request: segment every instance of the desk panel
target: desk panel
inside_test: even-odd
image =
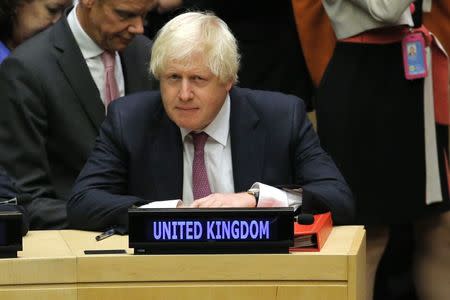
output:
[[[78,298],[80,300],[87,300],[91,299],[102,300],[116,299],[117,300],[140,299],[163,300],[196,300],[200,299],[205,300],[247,300],[256,299],[260,300],[317,299],[338,300],[347,298],[347,287],[345,283],[341,282],[333,282],[325,284],[321,282],[294,282],[287,284],[283,282],[274,282],[264,283],[251,281],[253,282],[231,282],[227,283],[217,282],[202,283],[194,282],[187,282],[176,284],[170,283],[148,284],[143,283],[137,284],[80,284]]]
[[[0,299],[11,300],[62,300],[60,299],[69,300],[77,300],[77,288],[76,284],[63,284],[59,285],[27,285],[5,286],[0,286]]]
[[[59,231],[31,231],[23,238],[23,251],[18,251],[18,258],[6,259],[0,259],[0,285],[29,284],[62,283],[76,283],[76,263],[75,256],[66,244]]]

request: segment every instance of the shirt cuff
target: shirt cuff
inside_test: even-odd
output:
[[[147,204],[138,207],[141,208],[177,208],[178,204],[181,203],[181,200],[177,199],[178,200],[173,200],[157,201],[151,202]]]
[[[289,207],[287,206],[293,207],[295,211],[302,203],[302,196],[298,193],[284,191],[280,189],[258,182],[257,182],[252,185],[252,189],[254,188],[259,189],[259,198],[257,207]]]
[[[259,189],[259,194],[258,203],[257,207],[288,207],[288,202],[286,194],[284,191],[278,189],[268,185],[257,182],[252,185],[251,189]]]

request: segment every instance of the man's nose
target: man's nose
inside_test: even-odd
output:
[[[179,95],[180,100],[185,101],[192,99],[193,95],[193,93],[191,85],[188,79],[182,79],[180,88]]]
[[[132,22],[129,27],[128,29],[130,33],[135,34],[143,34],[144,32],[144,21],[143,17],[137,16],[134,18],[133,18]]]

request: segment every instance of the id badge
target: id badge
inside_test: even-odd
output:
[[[410,33],[403,38],[402,43],[402,47],[404,67],[405,77],[406,79],[411,80],[419,78],[424,78],[428,75],[427,66],[426,56],[425,49],[425,43],[423,35],[420,33]]]

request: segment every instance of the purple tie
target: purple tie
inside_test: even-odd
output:
[[[101,56],[101,58],[105,68],[105,80],[104,91],[106,106],[107,106],[114,100],[119,97],[118,85],[116,81],[114,67],[115,69],[115,54],[108,51],[104,51]]]
[[[191,133],[193,138],[194,146],[194,155],[192,176],[193,188],[193,192],[194,200],[205,197],[211,194],[205,163],[204,154],[204,147],[207,140],[209,136],[204,132],[199,133]]]

